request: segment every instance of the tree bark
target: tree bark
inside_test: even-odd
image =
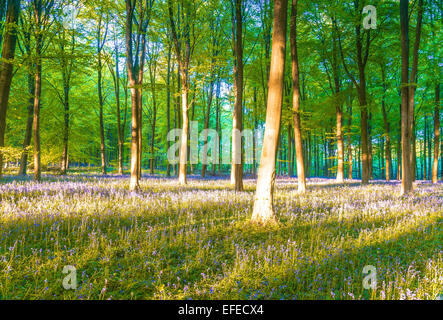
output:
[[[432,170],[432,183],[436,184],[438,179],[438,165],[439,149],[440,141],[439,143],[440,129],[439,113],[440,103],[440,83],[438,83],[435,88],[435,97],[434,120],[434,156]],[[442,165],[443,167],[443,162]]]
[[[292,0],[290,24],[290,40],[292,63],[292,75],[293,95],[292,99],[293,105],[293,116],[292,114],[294,129],[294,137],[296,153],[297,169],[298,193],[306,193],[306,183],[304,159],[301,132],[300,109],[300,85],[299,66],[297,46],[297,12],[298,0]]]
[[[130,90],[131,100],[131,122],[132,120],[131,129],[131,166],[130,189],[132,191],[139,189],[139,178],[138,174],[139,162],[139,151],[138,136],[139,132],[138,128],[139,124],[138,107],[138,91],[136,87],[137,81],[137,74],[136,73],[137,65],[133,58],[133,48],[132,50],[133,43],[132,39],[133,35],[133,23],[135,6],[132,0],[126,0],[126,32],[125,37],[127,61],[128,82]]]
[[[258,176],[257,186],[252,217],[252,221],[264,224],[275,222],[276,220],[273,204],[273,195],[275,179],[275,166],[280,128],[281,113],[283,98],[283,89],[286,46],[287,14],[288,0],[274,0],[274,14],[271,63],[267,105],[266,122],[263,144]]]
[[[348,174],[348,179],[352,180],[353,178],[353,166],[352,147],[352,101],[351,101],[348,106],[348,114],[349,112],[348,119],[348,157],[349,161]]]
[[[4,147],[4,139],[6,128],[6,116],[11,84],[12,80],[13,64],[12,60],[15,58],[15,52],[17,36],[15,26],[17,24],[20,7],[20,0],[9,0],[7,7],[6,18],[4,26],[2,51],[1,54],[2,59],[0,63],[0,148]],[[0,180],[2,176],[3,158],[1,150],[0,151]]]
[[[25,176],[27,173],[28,151],[27,148],[30,146],[32,137],[33,116],[35,85],[33,76],[30,72],[28,75],[28,86],[29,94],[28,111],[26,129],[23,146],[23,152],[21,156],[19,172],[19,176]]]
[[[169,17],[171,28],[178,65],[178,74],[180,75],[181,87],[181,98],[182,104],[181,108],[182,118],[182,129],[180,142],[179,171],[178,176],[179,184],[183,185],[187,184],[187,158],[189,123],[188,111],[189,107],[188,103],[189,85],[189,64],[191,52],[189,28],[189,11],[186,12],[187,20],[184,24],[185,34],[183,39],[179,42],[179,41],[173,16],[172,1],[168,0],[168,5]],[[184,48],[181,47],[184,43]]]
[[[389,122],[385,104],[385,99],[387,87],[386,84],[386,76],[384,67],[383,66],[381,67],[382,77],[383,94],[382,101],[382,109],[384,125],[386,141],[385,146],[385,177],[386,181],[390,181],[390,180],[392,176],[392,161],[391,156],[390,133],[390,124]]]
[[[400,0],[400,12],[401,34],[401,80],[402,84],[401,93],[401,129],[402,161],[402,173],[401,194],[403,195],[412,192],[411,163],[410,151],[411,141],[411,132],[409,124],[413,121],[409,119],[413,116],[409,107],[409,92],[407,84],[409,83],[409,34],[408,30],[409,26],[408,11],[408,0]]]
[[[243,175],[242,142],[241,133],[243,129],[243,122],[242,118],[243,114],[243,62],[242,25],[242,0],[235,0],[235,32],[233,22],[233,38],[234,42],[233,46],[234,50],[234,84],[235,98],[233,118],[232,137],[232,154],[231,177],[231,183],[234,187],[235,191],[243,191]]]

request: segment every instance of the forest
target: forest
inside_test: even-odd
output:
[[[437,0],[351,0],[0,0],[0,299],[146,299],[150,300],[223,299],[250,300],[435,299],[443,295],[443,149],[440,96],[442,68],[442,2]]]

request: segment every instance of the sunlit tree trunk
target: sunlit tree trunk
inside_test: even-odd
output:
[[[185,14],[187,18],[184,24],[184,38],[179,41],[173,16],[172,1],[168,0],[168,9],[173,41],[178,64],[178,72],[181,83],[181,100],[182,104],[181,109],[182,119],[182,127],[180,143],[180,152],[179,161],[178,178],[179,184],[184,185],[187,183],[187,159],[188,143],[189,121],[188,112],[189,106],[188,102],[189,86],[189,63],[191,54],[190,35],[189,29],[190,29],[189,21],[190,17],[189,7],[186,7]]]
[[[33,149],[34,157],[34,181],[41,181],[41,160],[40,137],[40,111],[41,89],[41,72],[42,68],[41,66],[40,49],[40,45],[38,40],[36,38],[36,51],[37,57],[36,68],[36,72],[34,77],[35,85],[34,103],[33,126],[33,143],[34,151]]]
[[[265,130],[256,191],[252,217],[252,221],[265,224],[277,221],[273,207],[273,195],[275,179],[275,166],[280,128],[281,113],[283,98],[283,89],[286,46],[287,14],[288,0],[274,0],[274,15],[270,77],[268,85],[268,95]]]
[[[139,189],[139,178],[138,174],[139,162],[139,149],[138,138],[139,130],[138,128],[139,124],[138,107],[138,92],[136,86],[137,83],[136,78],[136,70],[137,66],[133,58],[133,48],[132,50],[133,43],[132,39],[133,35],[133,20],[135,7],[132,0],[126,0],[126,30],[125,37],[127,61],[128,82],[130,90],[131,100],[131,157],[130,174],[131,172],[130,181],[130,190],[134,191]]]
[[[15,58],[15,52],[17,36],[16,31],[14,26],[17,24],[19,14],[20,4],[20,0],[11,0],[8,1],[5,25],[4,23],[3,42],[1,56],[2,58],[0,64],[0,148],[4,147],[4,139],[6,128],[6,116],[12,78],[13,66],[12,60]],[[2,175],[3,161],[2,153],[0,150],[0,180]]]
[[[293,0],[291,8],[290,29],[290,41],[292,61],[292,65],[293,95],[292,99],[293,105],[293,115],[294,135],[297,166],[298,193],[302,193],[306,192],[306,184],[302,139],[301,135],[300,106],[300,86],[299,65],[297,47],[297,10],[298,0]]]
[[[69,164],[68,163],[68,153],[69,131],[70,115],[69,110],[70,106],[69,105],[69,94],[70,88],[68,83],[67,86],[65,81],[64,90],[64,117],[63,140],[63,148],[62,157],[61,170],[61,174],[66,175],[68,168]]]
[[[186,75],[182,75],[182,83],[181,90],[182,88],[181,100],[182,106],[181,104],[182,110],[182,129],[180,147],[179,172],[179,184],[184,185],[187,183],[187,153],[188,149],[187,147],[189,127],[188,108],[188,84]]]
[[[211,76],[210,87],[209,91],[208,98],[206,113],[204,123],[204,130],[207,130],[209,127],[209,120],[211,107],[212,103],[213,93],[213,76]],[[206,176],[207,164],[207,155],[208,145],[207,147],[208,135],[206,131],[205,132],[204,136],[203,157],[203,162],[201,170],[201,176],[204,177]],[[214,153],[214,149],[212,149],[211,153]]]
[[[243,129],[243,122],[242,118],[243,114],[243,54],[242,33],[243,29],[242,24],[242,0],[235,0],[235,22],[232,27],[233,29],[234,73],[234,87],[235,97],[233,117],[232,138],[232,154],[231,177],[231,185],[233,185],[236,191],[243,191],[243,176],[242,141],[240,134]]]

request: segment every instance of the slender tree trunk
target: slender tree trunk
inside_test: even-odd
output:
[[[30,145],[32,137],[33,116],[35,85],[33,74],[29,73],[28,76],[28,88],[29,92],[28,113],[27,120],[26,129],[23,146],[23,152],[21,156],[19,172],[19,176],[23,176],[27,174],[28,151],[27,149]]]
[[[385,98],[387,87],[386,89],[385,74],[385,70],[382,66],[381,72],[382,71],[383,92],[382,103],[382,109],[384,125],[386,139],[385,154],[386,161],[385,164],[385,177],[386,181],[390,180],[392,176],[392,161],[391,156],[390,133],[390,124],[389,122],[385,104]]]
[[[402,160],[402,172],[401,195],[412,192],[411,163],[410,151],[411,141],[411,132],[409,124],[413,120],[408,120],[413,116],[409,107],[409,91],[407,85],[409,82],[409,39],[408,30],[409,26],[408,15],[408,0],[400,0],[400,11],[401,33],[401,59],[402,63],[401,68],[401,80],[402,84],[401,93],[401,128]]]
[[[171,129],[170,124],[171,119],[170,118],[171,93],[170,87],[171,69],[171,55],[172,51],[171,44],[169,44],[168,47],[167,69],[167,77],[166,81],[167,91],[167,135]],[[169,177],[171,176],[171,165],[170,167],[169,161],[167,161],[167,165],[166,176]],[[170,145],[170,141],[167,141],[167,148],[169,151]]]
[[[117,124],[118,146],[118,174],[121,175],[123,174],[123,142],[124,138],[123,135],[123,131],[121,123],[121,118],[120,95],[120,83],[119,60],[119,53],[117,40],[118,39],[114,38],[115,56],[116,64],[115,68],[114,85],[116,101],[116,114]]]
[[[207,152],[208,148],[207,144],[208,138],[208,134],[206,131],[209,127],[209,123],[210,113],[212,103],[213,93],[213,76],[211,76],[210,87],[208,97],[207,107],[206,112],[204,124],[204,128],[205,132],[204,136],[203,157],[203,161],[201,171],[201,176],[204,177],[206,176],[207,162]],[[211,153],[214,153],[214,149],[212,149]]]
[[[36,64],[35,83],[34,105],[33,124],[33,130],[34,164],[34,181],[41,181],[41,160],[40,137],[40,110],[41,88],[41,58],[37,58],[38,60]],[[41,50],[37,49],[37,57],[40,57],[40,51]],[[37,42],[36,46],[39,47],[39,42]]]
[[[352,101],[351,101],[348,106],[348,111],[349,115],[348,122],[348,156],[349,162],[348,175],[348,179],[352,180],[353,178],[353,166],[352,147]]]
[[[70,116],[69,111],[70,108],[69,103],[69,83],[67,86],[65,83],[64,88],[64,118],[63,139],[63,149],[62,158],[61,173],[62,175],[66,175],[69,166],[68,161],[68,153],[69,131]]]
[[[184,186],[187,182],[187,152],[188,150],[187,145],[189,128],[188,109],[188,88],[187,75],[182,73],[182,88],[181,86],[182,94],[182,128],[180,148],[179,174],[179,183]]]
[[[434,154],[432,172],[432,183],[436,184],[438,179],[438,165],[439,147],[440,123],[439,119],[440,115],[439,116],[440,100],[440,83],[438,83],[435,88],[435,97],[434,120]],[[442,165],[443,167],[443,162]]]
[[[273,205],[273,194],[275,179],[275,166],[280,128],[281,113],[283,98],[283,89],[286,48],[287,12],[288,0],[274,0],[274,20],[272,44],[272,50],[268,96],[266,118],[266,124],[261,157],[253,212],[252,217],[252,221],[260,223],[269,223],[276,220]]]
[[[103,117],[104,100],[102,92],[102,50],[103,46],[102,41],[104,42],[104,39],[102,39],[101,31],[101,24],[102,20],[100,17],[99,24],[97,30],[97,54],[98,62],[97,79],[99,110],[99,119],[100,141],[100,146],[101,164],[102,174],[106,175],[107,171],[106,162],[105,132],[104,125],[104,115]]]
[[[187,20],[184,27],[185,39],[182,39],[183,48],[180,46],[173,17],[172,1],[168,0],[168,5],[169,17],[176,55],[178,64],[178,73],[181,79],[182,121],[182,129],[180,142],[179,177],[178,176],[179,184],[184,185],[187,183],[187,157],[189,124],[188,111],[189,107],[188,103],[189,83],[188,75],[189,69],[189,64],[191,53],[189,29],[189,12],[186,12]]]
[[[242,144],[241,133],[243,129],[243,123],[242,119],[243,113],[243,54],[242,33],[243,29],[242,24],[242,0],[235,0],[235,33],[233,24],[234,53],[235,57],[234,70],[234,85],[235,97],[232,134],[232,154],[231,177],[231,185],[233,185],[236,191],[243,191],[243,173]]]
[[[138,105],[138,91],[136,87],[137,82],[136,79],[136,65],[133,60],[132,38],[133,36],[133,21],[135,8],[131,0],[126,0],[126,30],[125,37],[128,78],[128,82],[130,90],[131,100],[131,163],[130,190],[133,191],[139,189],[139,178],[138,174],[139,162],[139,151],[138,136],[139,132],[138,125],[139,127]]]
[[[292,99],[293,105],[293,111],[294,137],[296,153],[297,169],[298,193],[306,193],[306,183],[304,159],[301,132],[300,109],[300,83],[299,68],[297,44],[297,12],[298,0],[292,0],[290,24],[290,41],[292,61],[292,75],[293,95]]]

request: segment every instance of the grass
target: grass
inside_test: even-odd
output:
[[[308,184],[309,192],[305,195],[296,194],[296,179],[281,178],[276,182],[275,207],[280,222],[279,226],[260,228],[250,223],[255,185],[253,180],[245,180],[246,192],[236,193],[230,188],[228,179],[191,179],[186,187],[179,187],[175,179],[144,177],[141,182],[142,191],[135,193],[128,192],[129,178],[111,175],[107,177],[81,174],[65,178],[47,175],[42,183],[36,184],[28,179],[9,177],[0,187],[0,299],[435,299],[443,290],[442,225],[443,221],[443,186],[419,182],[413,195],[400,198],[398,183],[374,183],[361,187],[356,180],[340,186],[327,179],[311,179]],[[66,275],[62,272],[65,265],[76,266],[78,284],[76,290],[64,290],[62,283]],[[375,290],[363,288],[363,267],[372,264],[377,270],[377,286]]]

